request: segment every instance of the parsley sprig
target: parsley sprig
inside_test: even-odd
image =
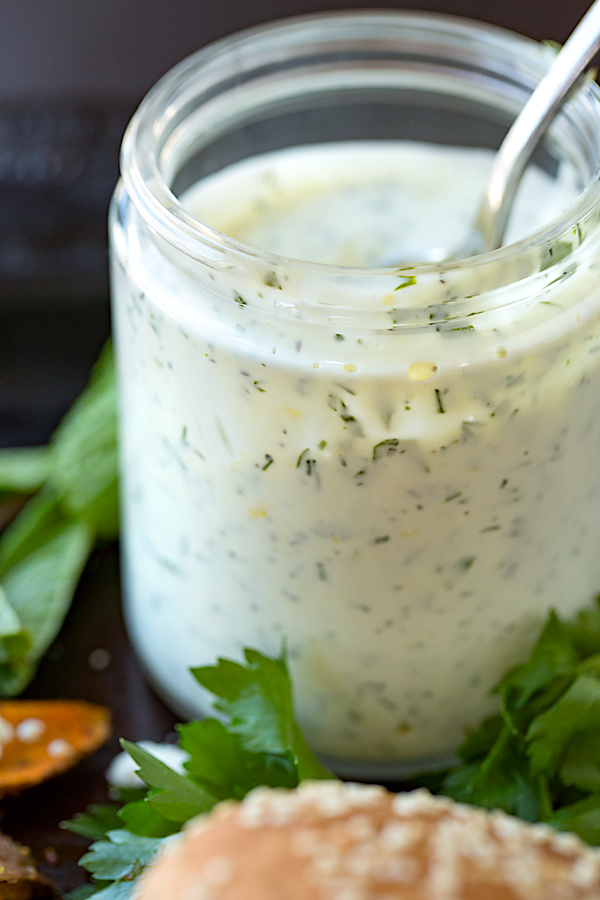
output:
[[[271,658],[255,650],[246,650],[244,664],[220,658],[216,665],[192,670],[197,681],[216,696],[215,708],[223,715],[224,722],[213,718],[178,725],[180,747],[189,755],[183,774],[177,772],[138,745],[122,740],[122,745],[138,765],[138,774],[147,785],[119,810],[113,806],[94,806],[62,826],[95,840],[80,862],[92,877],[93,884],[76,893],[78,900],[94,894],[94,900],[126,900],[136,879],[164,842],[194,816],[208,811],[219,801],[230,798],[241,799],[253,788],[260,785],[293,788],[305,779],[326,779],[334,777],[319,762],[309,749],[294,716],[292,686],[285,657]]]
[[[501,712],[483,722],[479,728],[469,735],[459,751],[460,764],[440,776],[438,787],[440,792],[460,801],[487,808],[499,808],[529,821],[543,821],[561,830],[574,831],[591,844],[600,845],[600,605],[597,601],[594,608],[583,611],[573,620],[563,621],[553,611],[549,616],[528,660],[507,673],[496,688],[501,704]]]
[[[285,658],[270,658],[255,650],[246,650],[244,664],[221,658],[216,665],[192,670],[198,682],[216,696],[215,706],[225,721],[211,718],[178,726],[180,745],[189,755],[184,774],[178,773],[135,744],[124,741],[123,746],[139,766],[139,773],[148,788],[129,793],[124,807],[93,807],[63,826],[96,840],[81,861],[94,881],[76,894],[79,900],[94,893],[94,900],[126,900],[136,879],[161,846],[193,816],[211,809],[220,799],[241,799],[256,785],[292,788],[306,778],[333,778],[310,751],[294,717],[292,686]],[[498,808],[529,821],[542,821],[560,830],[573,831],[590,844],[600,845],[600,601],[568,622],[551,612],[527,661],[507,672],[496,689],[502,710],[468,735],[459,751],[460,763],[448,770],[416,776],[403,785],[407,789],[422,785],[460,801],[490,809]]]

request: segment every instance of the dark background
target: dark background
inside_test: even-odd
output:
[[[118,173],[118,151],[122,132],[133,110],[151,84],[177,61],[210,41],[244,27],[288,15],[328,9],[379,7],[381,3],[302,0],[263,0],[262,4],[236,0],[55,0],[0,0],[0,447],[43,442],[85,382],[90,367],[109,332],[106,238],[106,210]],[[162,740],[176,721],[147,687],[129,647],[120,616],[118,555],[115,547],[93,554],[65,626],[26,694],[31,697],[79,697],[109,705],[114,716],[114,737],[105,748],[71,772],[2,805],[2,829],[29,845],[62,892],[80,884],[84,876],[76,863],[86,843],[57,827],[60,820],[105,797],[104,770],[118,748],[117,738]],[[410,8],[464,15],[507,27],[538,39],[564,40],[587,8],[586,0],[415,0]],[[110,664],[100,670],[89,662],[98,648],[110,651]]]
[[[117,176],[118,147],[125,124],[146,90],[172,65],[201,46],[228,33],[275,18],[326,9],[380,7],[381,2],[330,0],[218,0],[212,4],[204,0],[4,0],[0,5],[0,446],[44,442],[60,415],[84,384],[86,374],[109,330],[105,225],[107,204]],[[563,41],[589,5],[587,0],[411,0],[411,8],[464,15],[516,30],[535,38]]]

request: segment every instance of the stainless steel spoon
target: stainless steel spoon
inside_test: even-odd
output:
[[[502,244],[508,219],[518,186],[533,151],[579,76],[600,48],[600,0],[595,1],[572,33],[507,133],[494,158],[491,172],[472,232],[461,247],[432,248],[423,252],[418,262],[425,263],[464,258],[499,248]]]

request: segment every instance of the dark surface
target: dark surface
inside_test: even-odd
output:
[[[590,4],[590,0],[434,0],[292,0],[263,0],[253,3],[241,0],[169,0],[106,0],[83,3],[79,0],[28,0],[0,3],[0,96],[26,97],[38,93],[58,95],[128,96],[139,100],[153,82],[178,60],[211,41],[243,28],[278,18],[330,9],[337,10],[357,8],[402,7],[462,15],[510,28],[539,39],[563,41]]]
[[[83,386],[91,365],[109,332],[106,213],[117,176],[119,144],[126,123],[145,92],[167,68],[210,41],[243,28],[286,16],[322,11],[386,6],[379,0],[266,0],[258,5],[229,0],[216,4],[203,0],[146,0],[141,6],[132,0],[105,0],[98,4],[83,4],[75,0],[30,0],[25,4],[0,4],[0,447],[45,441],[59,418]],[[412,0],[408,3],[390,2],[388,7],[420,9],[481,19],[541,39],[564,40],[589,5],[589,0],[505,0],[500,5],[474,0]]]
[[[82,581],[75,602],[58,639],[42,663],[35,679],[23,696],[33,698],[79,698],[109,706],[113,719],[113,735],[109,742],[91,757],[81,762],[75,769],[2,804],[4,815],[0,827],[12,837],[30,846],[41,868],[56,885],[61,893],[71,890],[85,881],[85,872],[76,865],[87,845],[88,841],[58,827],[61,821],[84,809],[88,804],[108,801],[104,772],[119,749],[118,741],[121,736],[133,740],[147,739],[161,741],[171,733],[176,720],[152,692],[138,667],[124,631],[120,610],[118,560],[117,547],[93,554]],[[109,650],[111,657],[108,667],[95,672],[89,663],[90,653],[100,648]]]

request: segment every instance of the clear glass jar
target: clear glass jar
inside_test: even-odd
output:
[[[127,622],[137,651],[159,691],[178,711],[191,715],[207,711],[207,700],[187,670],[253,646],[276,655],[287,641],[299,717],[311,745],[342,774],[385,777],[452,753],[467,729],[495,707],[489,691],[506,667],[521,660],[550,606],[567,613],[589,601],[600,587],[600,256],[599,204],[600,96],[590,83],[556,120],[536,158],[551,184],[561,160],[575,172],[583,192],[546,226],[495,253],[460,262],[405,270],[328,265],[282,256],[234,240],[196,219],[178,199],[186,190],[226,167],[267,151],[359,141],[411,141],[494,148],[550,61],[553,51],[508,32],[459,19],[411,12],[343,12],[274,23],[219,42],[180,64],[151,91],[132,120],[123,144],[122,174],[111,211],[113,301],[121,387],[124,577]]]

